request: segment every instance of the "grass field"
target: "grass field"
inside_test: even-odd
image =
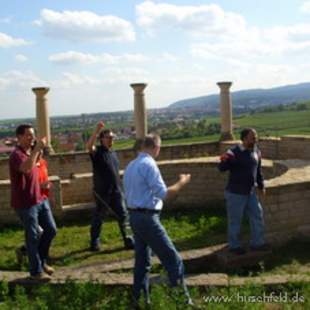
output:
[[[238,133],[242,128],[249,127],[253,127],[257,129],[259,136],[272,136],[279,137],[283,135],[295,134],[302,135],[310,135],[310,101],[307,104],[308,109],[301,111],[285,111],[277,112],[259,113],[235,116],[233,119],[233,125],[236,138],[238,138]],[[220,135],[218,134],[203,136],[169,140],[163,140],[163,145],[188,144],[199,142],[203,142],[218,141]],[[134,140],[127,141],[116,141],[115,145],[117,149],[132,147]],[[220,118],[218,117],[206,117],[207,123],[220,123]]]

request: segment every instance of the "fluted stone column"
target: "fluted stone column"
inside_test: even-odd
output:
[[[32,91],[35,93],[36,97],[36,111],[37,131],[37,135],[40,137],[46,137],[47,141],[47,149],[49,153],[54,153],[53,148],[52,150],[51,142],[50,125],[48,111],[47,99],[45,95],[49,92],[49,88],[45,87],[39,87],[37,88],[32,88]]]
[[[217,84],[220,88],[220,102],[221,124],[221,134],[220,141],[225,141],[234,140],[233,132],[232,127],[232,102],[231,98],[230,89],[232,82],[218,82]]]
[[[130,84],[130,85],[134,90],[134,116],[135,122],[136,136],[136,140],[143,139],[147,133],[147,118],[145,102],[144,90],[147,85],[148,84],[142,83],[137,83],[135,84]]]

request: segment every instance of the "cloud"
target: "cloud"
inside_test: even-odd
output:
[[[31,88],[36,87],[46,86],[48,83],[42,79],[32,72],[30,71],[23,71],[13,70],[4,73],[0,75],[0,89],[3,90],[11,89],[18,90],[31,90]]]
[[[146,1],[136,6],[137,24],[147,30],[151,30],[173,28],[181,30],[191,34],[196,37],[215,36],[213,35],[231,34],[236,33],[245,29],[246,23],[243,17],[238,14],[230,12],[225,12],[222,8],[215,4],[194,6],[180,6],[163,3],[159,3],[157,4],[151,1]]]
[[[59,64],[67,65],[72,64],[84,64],[82,65],[101,63],[108,65],[115,65],[126,62],[131,63],[131,62],[136,63],[147,61],[147,57],[140,54],[131,54],[117,55],[113,55],[106,53],[101,54],[97,55],[88,53],[84,53],[73,51],[69,51],[61,53],[54,54],[49,56],[49,61]]]
[[[277,57],[287,55],[298,57],[302,54],[307,55],[310,51],[310,24],[295,24],[297,25],[277,27],[262,29],[252,27],[237,36],[227,36],[211,42],[206,41],[205,43],[197,42],[191,44],[191,54],[195,57],[200,57],[208,59],[217,58],[223,58],[238,59],[244,61],[253,61],[258,58]]]
[[[302,55],[307,55],[310,51],[310,23],[264,28],[250,26],[242,15],[231,12],[225,11],[219,6],[214,4],[206,5],[174,5],[166,3],[157,3],[150,1],[146,1],[136,6],[137,24],[153,35],[160,30],[167,32],[170,28],[190,36],[194,43],[191,43],[191,54],[195,57],[202,57],[208,59],[216,57],[236,59],[244,59],[247,61],[253,61],[261,57],[277,57],[287,55],[298,57]]]
[[[112,67],[106,69],[102,71],[103,77],[103,83],[115,84],[116,83],[125,83],[127,84],[145,82],[145,81],[150,82],[152,78],[151,79],[151,74],[146,70],[141,68],[133,67]]]
[[[5,18],[0,18],[0,23],[10,24],[12,22],[12,18],[10,17],[3,17]]]
[[[25,62],[29,59],[24,55],[22,54],[19,54],[15,55],[15,60],[19,62]]]
[[[52,83],[52,87],[54,85],[57,87],[63,87],[65,88],[73,86],[75,87],[81,85],[83,86],[88,85],[95,85],[100,84],[100,80],[96,78],[90,76],[77,74],[75,73],[67,72],[63,72],[62,75],[63,75],[63,79],[56,81]]]
[[[0,32],[0,48],[5,48],[16,47],[30,44],[31,43],[23,39],[18,38],[14,38],[4,33]]]
[[[47,9],[43,9],[40,14],[40,19],[33,23],[42,28],[45,35],[55,39],[60,39],[77,42],[107,42],[116,41],[120,42],[127,41],[135,41],[135,33],[133,27],[130,22],[116,16],[109,15],[101,16],[89,11],[67,11],[59,12]]]
[[[300,7],[301,12],[306,13],[306,14],[310,13],[310,1],[305,1]]]

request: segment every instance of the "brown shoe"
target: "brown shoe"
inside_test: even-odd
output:
[[[55,269],[52,267],[46,264],[44,264],[43,267],[44,272],[50,276],[51,275],[55,272]]]
[[[30,277],[30,280],[34,281],[43,282],[48,282],[52,280],[52,277],[49,275],[42,272],[35,275],[31,275]]]

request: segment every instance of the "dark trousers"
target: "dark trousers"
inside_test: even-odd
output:
[[[125,243],[128,236],[127,232],[130,228],[129,226],[128,213],[124,199],[121,193],[116,192],[108,196],[101,196],[96,193],[95,198],[96,206],[92,216],[90,232],[91,240],[91,247],[98,246],[100,243],[100,236],[102,225],[108,213],[108,208],[112,210],[118,221],[118,223],[122,237]]]

